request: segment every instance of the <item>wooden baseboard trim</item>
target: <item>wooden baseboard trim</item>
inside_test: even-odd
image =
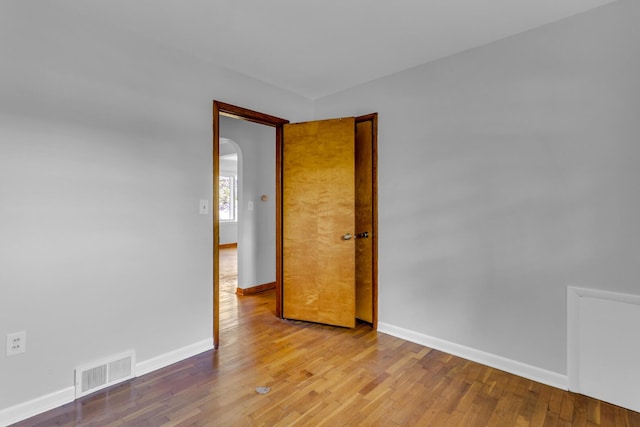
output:
[[[239,296],[245,296],[254,294],[269,290],[276,288],[276,282],[267,283],[248,288],[237,288],[235,293]]]
[[[221,249],[237,248],[237,243],[229,243],[225,244],[220,244],[219,247]]]

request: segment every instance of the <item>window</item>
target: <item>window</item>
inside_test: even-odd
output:
[[[219,175],[219,215],[220,221],[224,221],[233,222],[237,221],[237,176],[223,175]]]

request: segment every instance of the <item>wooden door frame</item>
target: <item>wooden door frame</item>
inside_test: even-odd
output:
[[[219,190],[219,151],[220,129],[220,115],[268,126],[275,128],[276,158],[276,198],[275,202],[276,210],[275,218],[276,236],[276,316],[282,318],[282,225],[282,157],[283,127],[290,121],[280,118],[223,102],[214,100],[213,105],[213,194],[212,199],[213,221],[213,338],[214,349],[218,349],[220,341],[219,332]],[[377,330],[378,318],[378,219],[377,138],[378,112],[367,115],[356,117],[356,123],[361,122],[371,121],[373,126],[372,139],[372,179],[373,227],[371,235],[373,242],[373,252],[372,256],[373,268],[373,328]]]
[[[378,113],[372,113],[362,116],[355,117],[355,124],[370,121],[372,124],[372,178],[372,229],[370,235],[372,239],[372,317],[372,327],[377,331],[378,319],[378,172],[378,146]]]
[[[220,119],[221,115],[273,127],[275,128],[276,158],[275,172],[276,178],[275,203],[276,211],[275,215],[276,239],[276,317],[282,317],[282,303],[281,299],[282,279],[282,165],[282,145],[283,125],[290,122],[288,120],[214,100],[213,105],[213,192],[212,200],[213,220],[213,333],[214,348],[219,348],[220,339],[219,334],[219,230],[219,157]]]

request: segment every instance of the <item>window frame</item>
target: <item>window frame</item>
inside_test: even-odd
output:
[[[238,223],[238,178],[237,174],[226,173],[224,172],[220,172],[219,177],[219,185],[221,185],[223,178],[229,178],[230,185],[231,189],[230,190],[231,194],[230,197],[232,200],[229,205],[229,209],[231,214],[232,219],[227,219],[223,218],[222,212],[219,208],[219,222],[230,223]],[[220,195],[220,188],[218,193]],[[219,203],[219,207],[221,207]]]

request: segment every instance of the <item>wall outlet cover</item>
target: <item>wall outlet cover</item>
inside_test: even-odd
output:
[[[7,334],[7,343],[6,352],[7,356],[11,356],[26,352],[26,334],[25,330],[20,332]]]

